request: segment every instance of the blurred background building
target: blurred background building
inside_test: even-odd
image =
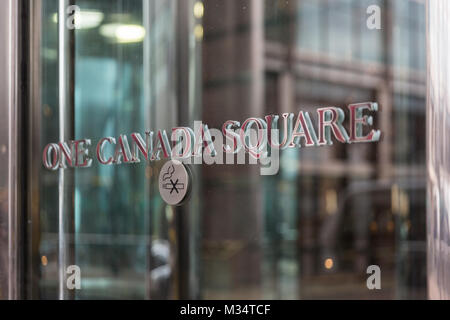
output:
[[[376,144],[360,145],[335,144],[331,147],[283,151],[281,155],[280,173],[273,177],[261,177],[248,168],[204,166],[203,236],[206,297],[298,298],[424,298],[426,294],[425,237],[425,114],[426,88],[425,9],[424,1],[354,1],[350,0],[248,1],[213,1],[205,1],[203,56],[203,120],[213,126],[220,126],[225,119],[242,120],[252,116],[262,117],[267,114],[296,113],[300,110],[308,111],[314,116],[317,106],[342,106],[363,101],[376,101],[382,106],[374,125],[383,131],[382,141]],[[380,265],[383,276],[383,292],[369,292],[365,286],[366,268],[372,264]],[[381,30],[370,30],[367,26],[367,8],[376,4],[381,10]]]

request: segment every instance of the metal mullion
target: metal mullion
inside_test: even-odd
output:
[[[63,143],[74,139],[74,94],[73,90],[74,86],[74,49],[73,42],[74,32],[66,26],[67,11],[72,2],[69,0],[59,0],[58,15],[59,66],[59,140]],[[59,170],[58,197],[58,269],[59,281],[58,294],[59,299],[62,300],[73,298],[66,286],[66,271],[68,266],[74,264],[74,176],[73,171],[67,170]]]

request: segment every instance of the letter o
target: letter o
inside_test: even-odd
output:
[[[53,143],[51,143],[46,146],[43,152],[43,163],[45,168],[51,170],[55,171],[59,168],[60,156],[60,149],[58,145]]]

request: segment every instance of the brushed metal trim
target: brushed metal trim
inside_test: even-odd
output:
[[[74,140],[74,97],[72,88],[74,87],[74,53],[73,40],[74,32],[66,27],[67,8],[72,4],[72,0],[59,0],[59,5],[58,9],[59,17],[58,21],[59,59],[59,141],[64,141]],[[66,271],[68,266],[74,264],[74,243],[73,239],[74,235],[74,195],[73,172],[69,171],[61,170],[59,172],[58,195],[59,199],[58,212],[59,221],[58,222],[58,251],[59,299],[62,300],[74,298],[73,292],[68,291],[66,285]]]
[[[10,300],[19,299],[19,258],[18,247],[19,237],[18,233],[19,221],[17,203],[18,182],[17,177],[18,138],[17,134],[18,118],[18,96],[17,98],[18,82],[17,62],[18,56],[18,29],[19,1],[9,0],[7,3],[8,9],[3,11],[8,13],[7,22],[8,20],[8,42],[7,46],[8,56],[8,124],[9,131],[8,142],[8,162],[9,166],[8,171],[8,296]]]
[[[29,5],[29,54],[28,58],[29,64],[29,101],[28,111],[29,115],[27,124],[29,129],[27,133],[28,142],[27,149],[28,154],[33,155],[40,154],[42,141],[41,136],[42,108],[41,91],[42,86],[41,67],[42,18],[43,0],[27,0]],[[40,298],[39,292],[40,268],[41,264],[40,247],[40,238],[41,234],[40,225],[40,175],[41,165],[39,161],[27,161],[27,219],[32,223],[27,227],[29,249],[27,253],[29,258],[29,265],[27,269],[27,298],[36,299]]]

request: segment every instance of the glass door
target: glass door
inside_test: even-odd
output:
[[[94,154],[96,142],[105,137],[117,139],[139,132],[144,138],[147,131],[167,130],[199,118],[199,59],[198,40],[192,31],[197,20],[193,13],[194,1],[141,0],[83,1],[44,0],[33,3],[33,13],[40,26],[32,35],[38,43],[33,54],[37,62],[38,80],[35,84],[34,108],[38,110],[33,129],[42,151],[48,144],[83,140],[82,145],[91,147]],[[198,202],[194,201],[179,207],[169,207],[159,196],[157,179],[163,162],[146,162],[130,165],[100,165],[94,161],[90,167],[61,170],[47,170],[36,160],[33,178],[39,186],[31,196],[36,199],[36,206],[32,208],[34,225],[32,258],[34,271],[30,285],[30,297],[45,299],[153,299],[192,298],[196,296],[195,285],[190,284],[196,276],[196,239],[191,236],[197,227]],[[70,290],[69,277],[81,273],[81,290]],[[114,156],[114,149],[105,147],[104,157]]]
[[[316,299],[409,299],[426,298],[426,192],[425,131],[427,79],[425,44],[425,2],[420,0],[300,0],[296,1],[258,0],[28,0],[30,17],[30,156],[27,185],[28,199],[26,297],[46,299]],[[185,168],[189,183],[175,175],[173,166],[163,170],[170,157],[166,145],[174,129],[182,127],[186,143],[193,132],[198,141],[178,151],[218,151]],[[256,134],[272,132],[277,122],[285,140],[278,149],[262,135],[255,139],[250,129],[258,127]],[[189,198],[177,206],[168,205],[161,191],[163,187],[171,197],[191,187]],[[381,271],[381,290],[367,284],[370,271]],[[254,144],[268,144],[270,152],[254,155]],[[204,126],[198,136],[195,120],[207,125],[215,137],[208,138]],[[271,171],[260,161],[274,150]],[[369,143],[359,143],[371,135]]]

